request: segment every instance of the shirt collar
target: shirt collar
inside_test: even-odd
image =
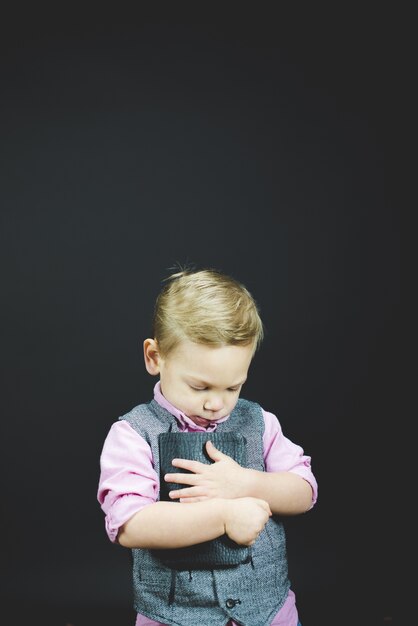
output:
[[[191,430],[195,431],[212,432],[216,430],[218,424],[225,421],[230,417],[228,415],[218,420],[214,421],[206,428],[200,426],[194,423],[191,419],[178,409],[171,404],[162,394],[160,380],[154,385],[154,400],[162,407],[170,412],[177,420],[182,431],[187,431]]]

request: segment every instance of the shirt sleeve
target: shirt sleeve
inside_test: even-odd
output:
[[[119,528],[138,511],[157,500],[159,491],[159,479],[154,469],[152,453],[149,445],[124,419],[112,425],[104,443],[100,458],[100,474],[97,498],[105,515],[105,527],[109,538],[112,542],[116,543]]]
[[[265,431],[263,436],[264,456],[265,467],[267,472],[276,472],[287,471],[297,474],[303,478],[311,485],[312,491],[312,508],[317,501],[318,493],[318,487],[317,482],[311,468],[311,457],[304,454],[303,448],[289,440],[283,433],[281,426],[277,418],[274,414],[263,410],[263,414],[265,423]]]

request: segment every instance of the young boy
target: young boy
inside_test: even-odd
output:
[[[281,516],[305,513],[316,503],[317,484],[304,450],[284,436],[277,418],[256,403],[239,398],[253,357],[263,338],[263,327],[256,303],[246,288],[236,280],[216,270],[182,270],[167,279],[156,301],[153,322],[153,336],[144,341],[145,366],[150,375],[159,376],[151,402],[137,406],[111,426],[102,450],[98,499],[105,514],[106,530],[110,540],[132,550],[134,604],[137,615],[136,626],[154,625],[205,626],[298,626],[298,613],[288,577],[285,536]]]

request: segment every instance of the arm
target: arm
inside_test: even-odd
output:
[[[243,483],[245,490],[248,495],[259,494],[256,496],[267,501],[273,513],[284,515],[292,515],[304,513],[311,508],[312,502],[312,489],[309,483],[298,475],[291,472],[275,472],[271,473],[241,468],[246,474]]]
[[[255,496],[266,500],[275,514],[287,515],[303,513],[313,507],[317,499],[318,486],[311,469],[311,458],[305,454],[302,448],[284,436],[279,422],[275,415],[269,412],[263,411],[265,426],[263,441],[265,472],[261,472],[242,468],[230,458],[215,449],[213,445],[208,444],[207,452],[214,462],[211,466],[177,459],[173,464],[195,472],[195,475],[177,474],[178,480],[173,479],[176,474],[169,474],[165,477],[167,481],[193,485],[193,492],[190,488],[171,492],[171,498],[191,502],[209,497],[230,497]]]
[[[303,513],[312,506],[312,489],[309,483],[302,477],[294,473],[286,471],[274,472],[264,472],[251,469],[243,468],[230,457],[217,450],[210,440],[206,445],[207,452],[214,463],[209,465],[198,462],[181,459],[173,459],[173,465],[193,472],[193,474],[166,474],[165,479],[169,482],[176,482],[190,485],[190,487],[170,492],[170,497],[192,503],[203,501],[208,498],[240,498],[247,497],[260,498],[268,503],[272,512],[277,514],[288,515]]]
[[[126,422],[122,421],[113,424],[103,447],[100,461],[101,469],[98,492],[98,499],[106,515],[105,524],[109,539],[127,547],[153,547],[157,548],[186,546],[212,539],[225,533],[238,543],[245,545],[251,545],[263,527],[271,513],[266,502],[252,498],[244,498],[228,502],[220,500],[187,506],[174,502],[158,502],[159,481],[154,469],[150,446]]]
[[[157,502],[142,509],[123,525],[118,536],[118,541],[122,546],[132,548],[178,548],[196,544],[216,538],[226,533],[232,539],[241,545],[252,545],[267,522],[271,513],[267,503],[262,500],[254,498],[239,498],[232,500],[216,498],[186,505],[170,502]]]

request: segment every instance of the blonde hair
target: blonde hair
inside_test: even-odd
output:
[[[235,345],[253,345],[255,353],[263,338],[263,326],[255,300],[246,288],[240,282],[216,269],[204,269],[200,270],[183,270],[169,276],[156,300],[153,318],[153,334],[158,343],[161,355],[166,356],[184,339],[197,343],[212,346]]]

